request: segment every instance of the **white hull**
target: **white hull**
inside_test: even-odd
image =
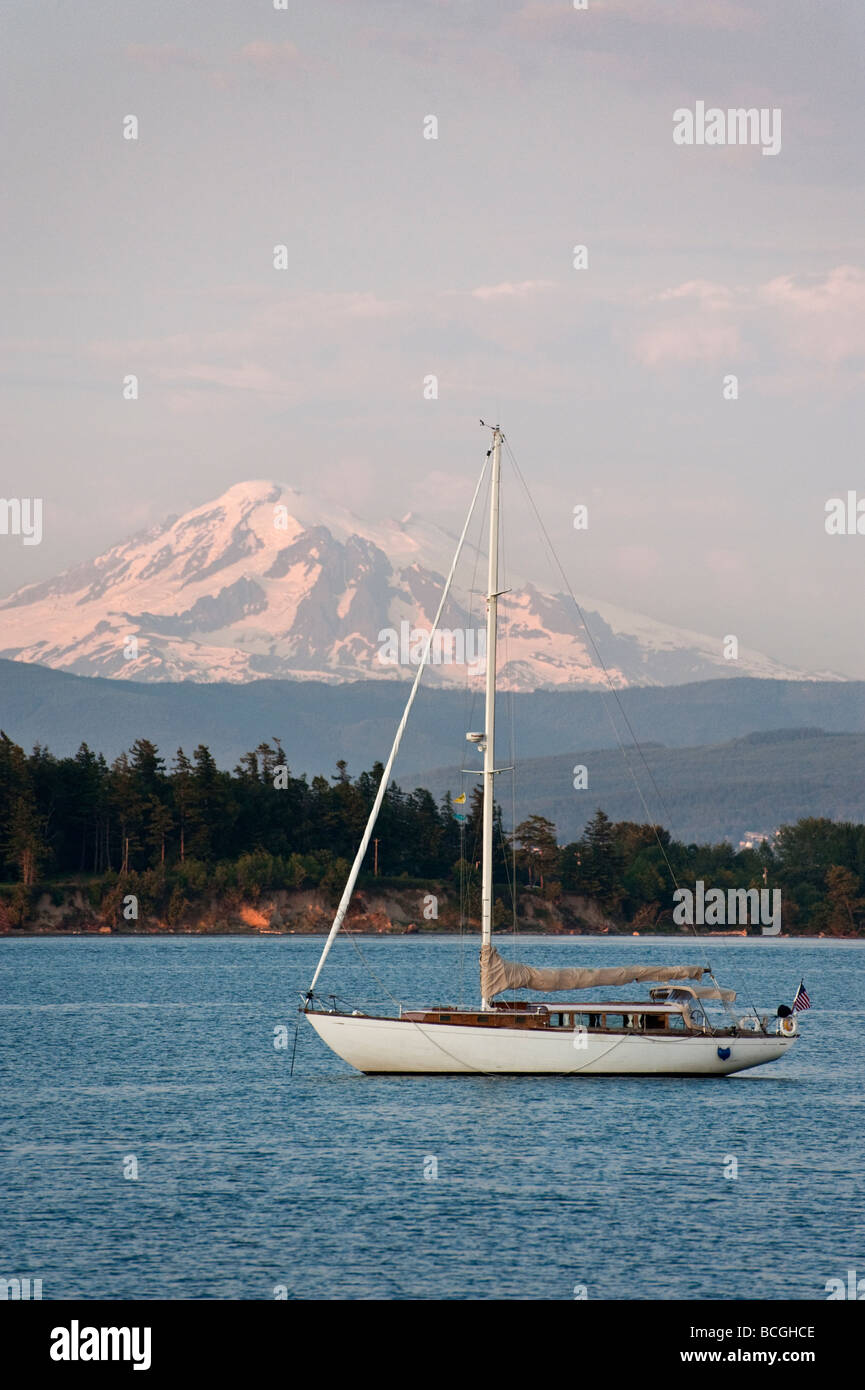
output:
[[[656,1075],[724,1075],[757,1066],[784,1056],[796,1040],[796,1036],[748,1036],[720,1038],[700,1035],[664,1037],[642,1034],[573,1033],[562,1029],[494,1028],[310,1012],[305,1015],[322,1040],[341,1058],[362,1072],[400,1074]],[[729,1050],[729,1057],[719,1057],[719,1050]]]

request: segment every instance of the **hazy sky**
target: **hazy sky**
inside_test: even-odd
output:
[[[861,603],[865,537],[825,534],[826,499],[864,489],[865,231],[862,0],[589,0],[586,12],[566,0],[288,0],[284,11],[268,0],[6,0],[0,37],[2,134],[2,495],[45,499],[42,545],[0,535],[0,593],[54,573],[245,478],[272,477],[377,516],[415,510],[458,525],[486,447],[477,420],[500,418],[577,589],[706,633],[731,634],[789,664],[865,677]],[[674,145],[673,110],[696,105],[780,109],[782,149],[773,158],[756,147]],[[549,574],[515,496],[509,525],[522,569],[546,584]],[[572,509],[589,503],[589,531],[573,532]],[[125,374],[139,375],[140,399],[122,399]],[[739,399],[722,399],[723,378],[738,375]],[[274,245],[288,246],[288,269],[273,269]],[[123,139],[125,116],[138,117],[139,140]],[[588,246],[588,268],[573,269],[574,245]],[[439,377],[438,400],[423,399],[426,375]],[[423,138],[427,116],[438,119],[438,140]]]

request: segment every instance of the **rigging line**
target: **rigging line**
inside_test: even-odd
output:
[[[459,825],[459,847],[460,861],[459,884],[459,970],[458,985],[460,1006],[462,1007],[465,971],[465,926],[467,917],[466,904],[465,873],[465,828],[463,823]]]
[[[503,853],[503,860],[507,882],[513,905],[512,946],[514,946],[517,933],[516,893],[517,892],[516,875],[515,845],[512,837],[510,847],[513,853],[514,859],[512,873],[509,868],[507,851],[509,847],[507,843],[503,827],[499,826],[499,838]],[[515,986],[509,991],[515,998],[519,991]]]
[[[476,1067],[453,1054],[434,1037],[427,1028],[415,1020],[398,1020],[412,1025],[428,1042],[432,1042],[435,1047],[452,1061],[460,1064],[460,1068],[467,1067],[474,1074],[492,1077],[498,1073],[487,1072],[482,1068]],[[402,1007],[400,1002],[377,976],[361,952],[354,935],[349,929],[344,932],[349,937],[365,967],[392,1003],[401,1011]]]
[[[401,1009],[401,1002],[393,995],[376,974],[358,946],[355,933],[348,927],[344,926],[343,930],[344,934],[352,943],[356,952],[368,973],[375,981],[393,1005]]]
[[[467,1066],[472,1073],[492,1078],[502,1073],[487,1072],[484,1068],[477,1067],[456,1056],[444,1046],[421,1024],[414,1020],[403,1020],[408,1022],[441,1052],[455,1062],[459,1062],[462,1068]],[[365,959],[356,942],[354,933],[346,929],[345,933],[352,942],[366,968],[392,1003],[401,1009],[401,1004],[378,977]],[[598,1058],[591,1060],[598,1061],[606,1057],[622,1043],[626,1040],[627,1034],[613,1042],[609,1048]],[[578,1068],[577,1071],[582,1071],[591,1063],[587,1062],[584,1067]]]
[[[516,748],[514,718],[514,694],[512,690],[507,690],[506,697],[508,716],[509,761],[510,767],[509,777],[511,794],[511,842],[509,847],[504,844],[504,837],[502,832],[503,848],[503,859],[507,873],[508,848],[510,848],[512,859],[509,887],[512,905],[511,933],[514,938],[518,931],[517,912],[516,844],[513,835],[516,829]],[[502,588],[509,592],[510,582],[504,524],[504,508],[500,509],[501,520],[499,541],[502,575]],[[504,629],[503,642],[506,670],[510,662],[510,624]]]
[[[515,769],[511,778],[512,805],[512,821],[511,850],[512,902],[512,936],[516,937],[518,930],[517,893],[516,841],[515,837],[516,825],[516,796]]]
[[[502,854],[502,859],[508,890],[513,898],[515,889],[515,885],[511,879],[508,858],[508,851],[510,847],[508,841],[503,825],[499,822],[498,827],[498,840]]]
[[[547,548],[573,602],[589,641],[606,679],[618,709],[645,767],[659,801],[671,826],[673,820],[612,681],[605,663],[587,623],[581,607],[574,593],[566,572],[560,561],[507,438],[504,438],[505,447],[531,507]],[[625,750],[621,737],[607,705],[603,704],[615,737],[660,851],[676,890],[680,890],[678,880],[659,833],[658,827],[650,811],[638,780]],[[695,924],[690,923],[691,930],[695,940],[700,940]]]
[[[307,1003],[312,999],[314,987],[336,935],[343,923],[353,889],[378,813],[387,790],[389,777],[431,647],[431,638],[422,656],[393,746],[381,779],[374,804],[333,924],[313,979],[306,996]],[[438,627],[465,538],[469,528],[484,476],[487,471],[487,455],[480,475],[442,594],[433,626],[433,633]],[[360,950],[353,933],[349,930],[348,934],[357,953],[369,973],[395,1006],[401,1010],[400,1002],[376,975]],[[453,1062],[460,1061],[420,1024],[412,1020],[413,1027]],[[469,1064],[469,1070],[481,1075],[494,1075]]]
[[[328,936],[309,988],[311,994],[322,970],[334,940],[342,925],[387,789],[389,779],[432,646],[433,636],[438,628],[464,542],[487,469],[486,456],[440,599],[429,638],[425,645],[411,688],[377,792],[376,797]]]
[[[566,573],[553,546],[509,443],[505,437],[505,445],[540,529],[549,552],[573,602],[596,657],[600,665],[623,720],[646,769],[660,803],[670,823],[672,818],[629,720],[595,641],[586,622],[584,613],[573,591]],[[677,891],[679,887],[676,875],[660,836],[656,822],[650,811],[632,768],[619,732],[606,704],[605,711],[608,716],[619,747],[671,878]]]
[[[465,821],[460,823],[460,912],[459,929],[460,947],[458,963],[458,982],[460,1006],[462,1006],[465,977],[465,941],[468,910],[467,890],[465,884]],[[484,515],[479,513],[477,540],[469,546],[474,555],[470,587],[468,593],[468,605],[465,610],[470,629],[475,620],[474,611],[478,570],[480,566]],[[469,666],[466,660],[465,668],[463,709],[465,718],[465,730],[471,729],[477,692],[471,688]],[[466,792],[466,774],[460,772],[460,795]],[[463,738],[457,763],[463,761],[465,742]],[[487,488],[487,499],[491,490],[492,480],[489,476]],[[467,800],[463,805],[468,806]]]
[[[629,1034],[625,1034],[613,1042],[599,1058],[592,1059],[574,1072],[567,1073],[567,1075],[577,1074],[583,1071],[590,1065],[605,1058],[628,1038]]]
[[[293,1076],[298,1036],[300,1021],[299,1016],[296,1023],[296,1027],[292,1052],[290,1071],[290,1077]]]
[[[647,761],[593,636],[586,622],[584,613],[574,593],[566,572],[560,561],[507,438],[503,436],[504,444],[530,505],[548,550],[573,602],[596,657],[603,671],[618,709],[649,776],[653,787],[670,826],[674,823],[673,818]],[[679,889],[678,879],[635,775],[617,728],[606,704],[604,706],[621,752],[675,888]],[[746,997],[755,1016],[760,1017],[747,990]],[[689,923],[694,939],[701,940],[694,923]],[[710,977],[717,986],[718,982],[709,968]],[[725,1008],[733,1015],[725,1001]]]
[[[516,934],[517,918],[515,846],[512,841],[508,844],[503,822],[499,819],[496,823],[506,881],[512,904],[512,932]],[[506,705],[510,715],[509,730],[509,777],[511,789],[512,811],[512,832],[516,825],[515,812],[515,750],[513,734],[513,695],[511,691],[505,691]],[[500,590],[505,593],[509,588],[509,576],[503,519],[503,508],[500,512],[499,554],[500,558]],[[499,640],[503,650],[504,660],[503,665],[506,670],[510,660],[510,632],[506,626]],[[513,874],[509,868],[509,848],[514,855]]]
[[[510,739],[511,787],[511,841],[510,845],[511,855],[512,895],[512,935],[516,935],[518,930],[517,895],[517,863],[516,836],[517,825],[516,816],[516,756],[514,718],[514,702],[511,700],[509,734]]]

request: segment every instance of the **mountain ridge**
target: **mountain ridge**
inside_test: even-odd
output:
[[[865,734],[809,729],[789,729],[684,747],[641,746],[643,757],[624,760],[618,748],[591,749],[578,742],[550,756],[520,759],[513,806],[516,823],[535,813],[543,814],[556,825],[560,844],[576,840],[596,808],[601,807],[613,820],[643,822],[650,819],[668,829],[675,839],[698,842],[730,840],[735,844],[750,831],[770,835],[781,826],[808,817],[861,823],[863,817],[861,787],[865,776]],[[461,785],[458,766],[423,770],[423,785],[436,797]],[[576,763],[587,768],[588,787],[575,791],[572,774]],[[510,790],[498,793],[511,815]]]
[[[0,727],[20,745],[47,744],[58,755],[74,754],[82,740],[112,759],[139,737],[151,738],[166,757],[205,741],[220,765],[228,768],[264,738],[280,737],[294,773],[321,774],[343,757],[354,774],[386,758],[408,693],[402,683],[361,681],[338,684],[267,679],[247,683],[132,682],[82,676],[0,658]],[[746,678],[667,687],[637,687],[619,692],[616,700],[597,691],[574,689],[505,694],[500,727],[503,760],[511,726],[519,759],[555,754],[572,747],[609,748],[615,741],[614,727],[626,745],[632,740],[618,706],[643,747],[654,741],[668,747],[698,746],[780,729],[821,729],[828,733],[865,733],[865,682],[807,682]],[[463,756],[465,731],[478,725],[482,695],[421,686],[395,771],[438,768]]]
[[[301,681],[404,680],[414,677],[416,658],[403,640],[395,663],[386,656],[384,635],[430,631],[456,539],[444,528],[410,513],[400,520],[365,522],[344,508],[267,479],[237,483],[215,499],[146,529],[55,577],[28,585],[0,601],[0,657],[124,681],[244,682],[267,677]],[[663,686],[710,678],[761,677],[794,680],[844,680],[833,672],[803,673],[743,647],[734,663],[725,659],[721,639],[667,624],[590,597],[582,600],[591,642],[569,597],[514,577],[500,600],[499,687],[516,691],[568,688]],[[482,665],[469,654],[482,652],[485,618],[483,603],[468,573],[459,575],[440,626],[449,635],[424,674],[428,685],[457,689],[482,680]],[[477,570],[483,556],[470,545],[464,567]]]

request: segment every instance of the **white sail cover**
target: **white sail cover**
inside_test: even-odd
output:
[[[694,995],[699,998],[715,999],[730,1003],[734,1002],[737,997],[736,990],[724,988],[717,986],[700,986],[693,989]]]
[[[481,947],[480,965],[482,998],[492,999],[508,989],[527,989],[541,991],[583,990],[599,987],[648,981],[659,982],[674,980],[698,980],[709,971],[706,966],[622,966],[594,969],[572,967],[556,968],[539,968],[503,959],[493,945]]]

